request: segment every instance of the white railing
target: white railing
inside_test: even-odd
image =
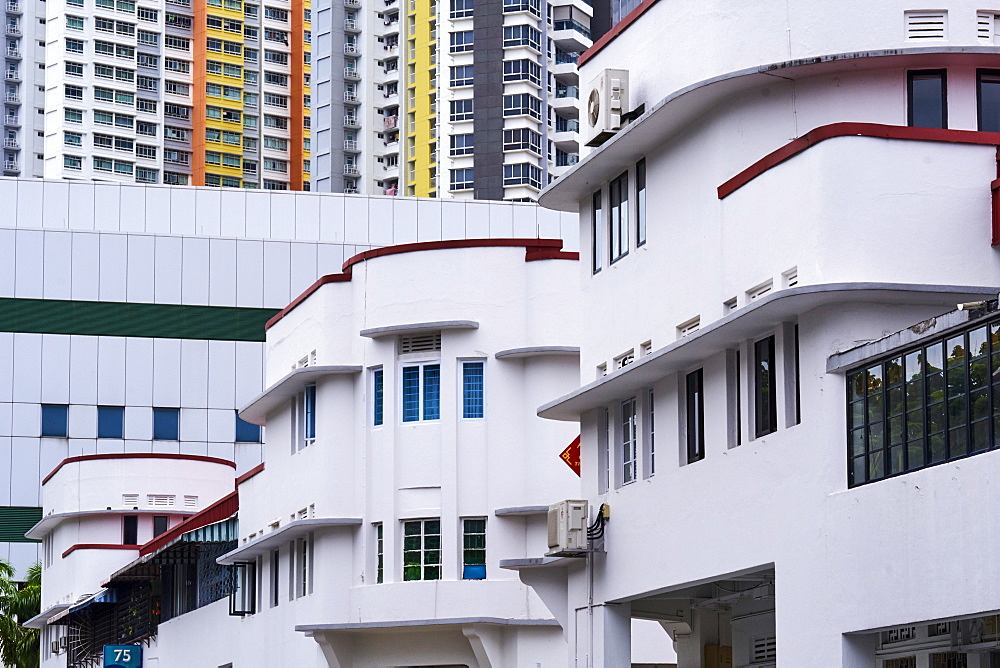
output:
[[[6,7],[6,11],[11,12],[21,12],[19,3],[15,2],[7,2]]]
[[[15,47],[8,47],[6,51],[7,56],[12,57],[20,57],[19,49]]]
[[[11,103],[19,103],[19,96],[15,93],[7,93],[5,97],[5,101]]]
[[[357,165],[344,165],[343,172],[344,176],[359,176],[360,174]]]
[[[358,117],[353,115],[345,115],[344,120],[344,125],[349,126],[354,126],[358,125]]]
[[[19,149],[19,143],[17,139],[8,138],[4,140],[4,147],[8,149]]]
[[[4,161],[4,171],[18,171],[17,163],[13,161]]]
[[[357,21],[353,19],[345,19],[344,26],[345,30],[357,30],[358,28]]]
[[[358,100],[357,94],[354,92],[344,92],[344,102],[357,102]]]
[[[345,43],[343,49],[345,54],[358,54],[359,50],[355,44]]]
[[[21,30],[19,26],[8,24],[6,27],[6,31],[8,35],[12,35],[19,36],[21,35]]]
[[[359,150],[358,147],[358,142],[354,140],[344,140],[344,151],[355,151]]]
[[[13,115],[7,115],[4,120],[5,124],[12,125],[19,125],[18,117]]]
[[[347,78],[358,78],[360,77],[358,69],[349,67],[344,69],[344,76]]]
[[[12,80],[21,80],[18,72],[14,70],[8,70],[5,74],[5,78]]]

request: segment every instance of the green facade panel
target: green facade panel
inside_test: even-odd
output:
[[[0,506],[0,542],[39,542],[25,538],[24,534],[42,519],[42,508],[38,507],[8,506]]]
[[[0,298],[0,332],[160,338],[265,342],[264,324],[277,313],[278,309],[87,301],[12,298]]]

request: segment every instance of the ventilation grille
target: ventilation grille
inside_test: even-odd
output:
[[[677,327],[679,338],[684,338],[697,331],[700,327],[700,317],[694,319],[682,324]]]
[[[984,42],[992,43],[993,39],[995,15],[989,12],[979,12],[977,15],[977,33],[978,39]]]
[[[618,357],[614,359],[616,369],[620,369],[633,363],[635,360],[634,350],[631,350]]]
[[[399,340],[399,354],[438,352],[441,350],[441,333],[439,331],[429,333],[401,336]]]
[[[941,39],[946,38],[947,20],[947,12],[941,11],[913,11],[905,13],[906,25],[906,38],[910,40]]]
[[[909,626],[907,627],[899,627],[883,632],[883,643],[891,643],[905,641],[914,639],[916,635],[916,626]]]
[[[772,661],[776,661],[776,636],[760,636],[753,639],[751,648],[752,662],[756,663]]]
[[[122,505],[127,508],[134,508],[138,507],[139,503],[139,494],[122,494]]]
[[[173,506],[175,501],[175,495],[149,494],[151,495],[147,495],[147,505],[153,507],[166,507]]]
[[[189,496],[185,495],[183,499],[185,509],[186,508],[197,508],[198,504],[199,496]]]

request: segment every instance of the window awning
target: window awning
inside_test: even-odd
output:
[[[216,561],[221,565],[231,565],[253,559],[266,553],[285,542],[304,536],[315,530],[337,528],[352,528],[360,526],[364,521],[360,518],[312,518],[293,521],[263,536],[248,542],[220,557]]]
[[[49,607],[44,611],[28,620],[21,625],[24,627],[38,629],[42,628],[55,616],[67,610],[72,605],[68,603],[61,603]]]
[[[301,392],[308,385],[323,377],[333,375],[362,373],[363,366],[317,366],[305,367],[293,370],[252,400],[243,408],[239,412],[240,417],[245,421],[262,426],[266,425],[267,415],[282,404]]]

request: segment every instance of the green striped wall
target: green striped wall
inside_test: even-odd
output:
[[[265,342],[264,324],[277,313],[279,309],[112,302],[11,298],[0,298],[0,332],[81,335]]]
[[[0,542],[39,542],[26,539],[24,534],[42,519],[42,508],[38,507],[4,506],[0,506]]]

